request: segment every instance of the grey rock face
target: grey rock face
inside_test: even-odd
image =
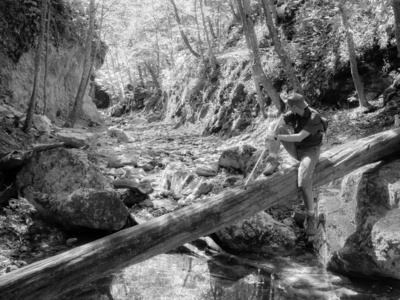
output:
[[[381,162],[365,166],[350,174],[343,179],[340,194],[328,195],[326,191],[321,200],[320,213],[325,213],[326,217],[325,228],[328,242],[333,255],[328,263],[332,269],[360,275],[389,277],[400,279],[400,211],[399,207],[400,195],[400,160],[396,160],[386,164]]]

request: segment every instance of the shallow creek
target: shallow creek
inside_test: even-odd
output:
[[[253,262],[249,265],[228,256],[206,255],[195,256],[186,254],[163,254],[121,270],[117,273],[62,296],[58,300],[96,300],[161,299],[165,300],[186,299],[242,300],[255,299],[281,300],[286,299],[357,299],[400,300],[400,286],[399,281],[352,278],[328,272],[320,263],[316,253],[304,247],[285,257],[272,257],[246,256]],[[223,143],[219,137],[204,137],[193,128],[177,132],[163,126],[152,125],[125,129],[130,138],[135,139],[134,143],[117,145],[106,139],[102,141],[101,152],[105,154],[135,156],[139,158],[154,151],[162,151],[181,153],[185,150],[195,152],[197,156],[214,155],[218,154],[218,149]],[[261,135],[256,133],[252,136],[242,137],[240,140],[261,145]],[[240,139],[232,139],[227,145],[234,146]],[[160,174],[147,174],[158,181]]]
[[[304,252],[298,253],[295,257],[263,259],[257,260],[262,268],[257,268],[235,263],[224,257],[209,259],[200,258],[182,254],[163,254],[122,270],[118,273],[81,288],[64,296],[59,300],[104,300],[108,299],[119,300],[153,300],[158,299],[167,300],[184,299],[245,300],[252,299],[257,300],[266,299],[270,300],[303,299],[359,299],[396,300],[400,299],[400,287],[397,283],[388,281],[350,278],[332,274],[319,266],[315,254]],[[265,268],[274,269],[273,273],[267,272]]]

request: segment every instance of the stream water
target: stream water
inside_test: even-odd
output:
[[[291,256],[279,257],[246,257],[253,260],[251,264],[246,264],[226,256],[196,257],[186,254],[163,254],[121,270],[117,273],[70,292],[55,300],[174,300],[178,299],[187,300],[285,300],[318,299],[335,300],[339,299],[364,300],[400,300],[400,282],[387,279],[353,278],[330,273],[320,263],[316,253],[303,249],[292,251]],[[135,136],[136,144],[130,144],[126,147],[115,148],[114,143],[101,142],[104,146],[110,144],[110,149],[103,147],[104,155],[111,152],[113,156],[122,155],[131,156],[140,155],[139,150],[148,151],[150,144],[153,150],[168,151],[173,154],[183,150],[198,151],[198,157],[214,153],[217,145],[214,137],[194,137],[192,133],[182,133],[168,132],[168,137],[154,136],[154,132],[164,132],[165,128],[155,128],[151,127],[141,131]],[[184,160],[186,156],[179,156]],[[141,128],[135,128],[136,132]],[[236,144],[234,140],[230,143]]]
[[[177,299],[190,300],[274,300],[325,299],[396,300],[400,300],[400,285],[398,281],[349,278],[329,273],[319,265],[314,254],[305,252],[301,255],[271,260],[258,259],[261,268],[247,266],[227,257],[215,257],[211,259],[198,258],[183,254],[163,254],[124,269],[117,273],[62,296],[59,300],[157,300],[173,300]]]

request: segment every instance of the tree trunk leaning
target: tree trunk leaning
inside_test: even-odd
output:
[[[49,49],[50,33],[50,29],[51,9],[51,3],[49,0],[48,5],[48,13],[46,25],[46,38],[45,57],[44,74],[43,95],[43,115],[46,115],[47,107],[47,87],[48,67],[48,55]]]
[[[262,68],[257,38],[254,30],[254,26],[253,22],[250,17],[248,18],[245,16],[250,16],[250,4],[249,0],[237,0],[238,9],[241,17],[248,47],[251,52],[253,60],[252,70],[252,74],[255,84],[260,83],[266,91],[268,95],[272,101],[279,111],[283,111],[283,103],[280,98],[278,94],[273,87],[266,76]],[[266,118],[266,113],[264,107],[264,103],[263,98],[258,96],[258,101],[264,118]]]
[[[238,22],[241,20],[240,14],[238,13],[236,13],[234,5],[232,1],[233,0],[229,0],[228,3],[228,4],[230,8],[235,21]]]
[[[264,13],[266,17],[267,26],[273,41],[275,50],[282,63],[285,73],[288,79],[291,84],[294,91],[303,95],[304,95],[304,91],[299,80],[296,75],[297,73],[294,67],[293,68],[293,63],[286,52],[282,44],[277,30],[274,23],[271,6],[275,6],[273,0],[261,0],[264,9]]]
[[[193,50],[187,37],[182,28],[182,26],[178,11],[178,10],[174,1],[175,0],[169,0],[172,5],[174,10],[174,14],[177,22],[179,26],[181,36],[184,42],[184,43],[188,49],[195,57],[200,58],[200,54]]]
[[[238,188],[227,191],[222,194],[180,209],[137,226],[123,230],[93,242],[52,257],[31,264],[22,268],[0,276],[0,295],[5,299],[34,300],[51,300],[62,294],[136,263],[141,262],[203,236],[210,234],[266,209],[275,204],[292,199],[297,196],[297,165],[279,172],[267,178],[255,181],[245,189]],[[400,153],[400,129],[394,129],[344,144],[323,153],[315,171],[313,178],[315,188],[340,178],[362,166],[381,160],[385,156]]]
[[[160,83],[159,85],[158,79],[154,70],[150,64],[151,63],[146,62],[144,63],[148,70],[152,78],[154,84],[157,90],[160,90]]]
[[[205,34],[208,46],[208,50],[209,56],[211,63],[212,69],[212,73],[213,75],[216,71],[216,59],[213,50],[213,46],[209,36],[209,31],[208,33],[207,25],[205,19],[203,7],[203,0],[200,0],[200,7],[202,19],[203,27]]]
[[[194,4],[195,20],[199,45],[200,54],[204,65],[206,64],[205,57],[204,58],[204,53],[202,45],[203,44],[200,32],[200,28],[197,16],[197,0],[195,0]]]
[[[356,91],[358,95],[359,101],[361,107],[368,107],[368,102],[365,96],[364,92],[364,88],[358,71],[356,55],[354,41],[353,37],[352,30],[349,23],[346,9],[344,3],[340,0],[339,3],[339,7],[344,27],[345,27],[346,36],[349,54],[351,71],[352,76]]]
[[[90,0],[89,17],[89,26],[88,30],[86,43],[85,48],[85,54],[83,70],[81,81],[78,89],[73,108],[64,127],[74,127],[79,115],[81,114],[83,104],[83,100],[90,77],[91,61],[91,54],[94,25],[95,13],[95,0]]]
[[[24,125],[22,130],[26,133],[31,129],[32,125],[32,121],[35,108],[38,88],[38,83],[40,72],[41,56],[43,45],[44,34],[46,21],[46,17],[48,0],[42,0],[41,19],[38,40],[38,44],[35,56],[35,70],[34,77],[33,88],[28,108]]]
[[[397,57],[399,57],[400,59],[400,0],[392,0],[392,7],[394,12],[395,32],[396,41],[397,49]]]

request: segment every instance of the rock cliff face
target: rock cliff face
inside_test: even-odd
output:
[[[328,191],[323,194],[320,201],[320,214],[324,213],[326,217],[325,229],[328,246],[331,255],[328,255],[328,265],[335,270],[358,275],[391,277],[400,280],[400,212],[399,208],[400,194],[400,159],[387,163],[381,162],[365,166],[351,173],[344,178],[339,193]]]
[[[79,44],[65,44],[57,49],[50,46],[48,60],[47,95],[47,109],[46,114],[54,123],[66,119],[72,108],[79,85],[83,69],[84,55],[84,50]],[[0,82],[2,94],[0,97],[0,102],[6,103],[23,112],[27,110],[33,86],[34,72],[34,51],[25,52],[16,64],[12,63],[9,58],[0,52]],[[81,118],[87,121],[98,123],[102,122],[100,115],[88,94],[89,86],[84,98],[83,107]],[[42,58],[42,63],[39,83],[39,87],[36,110],[37,113],[42,112],[44,105],[43,99],[44,63]]]

